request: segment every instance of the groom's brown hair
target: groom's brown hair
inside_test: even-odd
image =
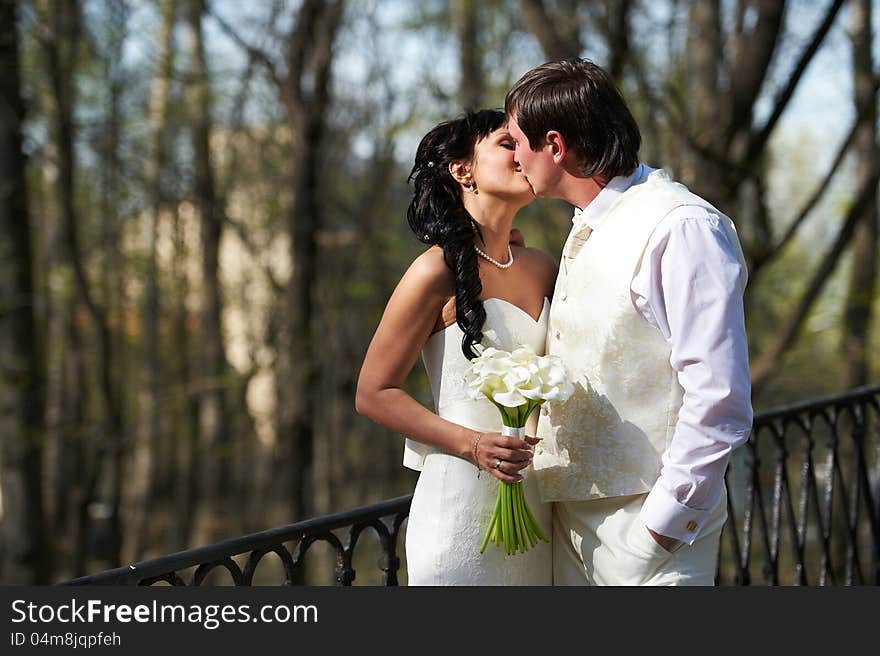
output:
[[[601,177],[607,180],[619,175],[629,175],[638,165],[638,152],[641,142],[640,131],[622,96],[608,73],[591,61],[575,58],[548,62],[525,73],[508,92],[505,101],[505,113],[516,118],[517,124],[528,139],[531,149],[536,150],[543,146],[548,131],[555,130],[563,136],[567,145],[577,156],[581,174],[587,177]]]

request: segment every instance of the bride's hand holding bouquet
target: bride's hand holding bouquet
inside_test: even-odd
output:
[[[504,443],[503,438],[491,445],[486,444],[481,452],[479,436],[474,444],[474,461],[479,469],[488,469],[501,481],[494,511],[481,548],[482,554],[490,540],[508,553],[524,552],[537,545],[539,540],[550,541],[535,520],[527,504],[522,487],[523,477],[518,472],[528,466],[532,454],[521,455],[519,440],[534,445],[540,440],[525,436],[525,425],[532,411],[545,402],[561,402],[570,397],[574,389],[561,359],[554,355],[538,356],[530,348],[522,347],[510,352],[489,347],[473,360],[465,378],[471,397],[476,399],[485,396],[499,409],[503,425],[501,434],[510,440]],[[485,466],[487,457],[495,462]]]

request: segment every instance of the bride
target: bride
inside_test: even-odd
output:
[[[557,272],[556,262],[542,251],[510,244],[510,233],[515,214],[535,198],[531,186],[514,159],[515,143],[507,130],[504,113],[486,109],[437,125],[421,140],[410,177],[415,189],[408,211],[408,222],[420,241],[431,246],[410,265],[392,295],[367,352],[357,384],[356,411],[405,436],[404,466],[421,471],[412,502],[405,539],[409,585],[551,585],[551,546],[543,542],[526,553],[509,556],[491,543],[483,554],[478,553],[496,501],[498,481],[513,483],[524,479],[526,499],[539,523],[549,536],[551,523],[550,504],[542,504],[529,471],[535,437],[520,439],[500,435],[500,412],[486,399],[470,400],[462,376],[481,347],[491,345],[508,351],[524,344],[543,355],[550,300]],[[400,388],[420,354],[431,382],[436,414],[429,411]],[[536,412],[527,426],[527,435],[535,435]]]

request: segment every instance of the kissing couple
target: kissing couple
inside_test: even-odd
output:
[[[742,305],[747,270],[733,222],[662,169],[639,162],[640,130],[612,78],[600,67],[582,58],[549,62],[525,73],[507,94],[504,111],[481,110],[435,126],[420,142],[410,177],[415,189],[406,217],[417,238],[429,247],[413,261],[392,294],[365,357],[357,384],[357,412],[405,436],[403,464],[420,472],[408,518],[406,552],[409,585],[713,585],[727,504],[724,476],[731,452],[747,440],[752,422],[748,354]],[[499,413],[488,399],[472,400],[463,379],[472,359],[488,346],[511,351],[521,346],[562,358],[576,390],[565,402],[546,404],[530,417],[524,439],[501,435]],[[480,547],[496,502],[498,481],[523,484],[525,499],[551,539],[519,555]],[[536,198],[560,198],[574,206],[572,226],[559,259],[526,245],[513,225],[517,212]],[[400,388],[420,354],[430,379],[436,412],[431,412]]]

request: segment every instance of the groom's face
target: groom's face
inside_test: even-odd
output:
[[[559,169],[547,147],[543,147],[533,150],[529,140],[519,127],[515,116],[508,114],[508,130],[516,143],[514,156],[530,184],[535,195],[539,197],[553,197],[553,189],[559,174]]]

